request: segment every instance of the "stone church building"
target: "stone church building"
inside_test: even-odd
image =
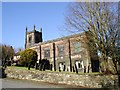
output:
[[[55,71],[60,69],[62,72],[64,68],[66,72],[67,71],[72,71],[76,66],[78,70],[80,72],[98,72],[99,70],[99,60],[98,60],[96,52],[90,52],[90,50],[88,50],[87,40],[86,32],[85,32],[78,34],[73,35],[60,38],[43,42],[42,33],[42,28],[38,31],[37,32],[35,25],[34,28],[32,31],[28,31],[27,27],[26,29],[25,46],[25,48],[29,48],[35,50],[37,52],[38,56],[38,61],[44,59],[50,60],[49,61],[51,65],[52,63],[52,70],[56,70]]]

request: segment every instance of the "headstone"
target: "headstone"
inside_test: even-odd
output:
[[[45,71],[45,62],[43,65],[43,71]]]
[[[59,72],[61,72],[60,67],[59,68]]]
[[[39,70],[42,71],[42,67],[41,69],[42,65],[43,64],[39,64]]]
[[[63,72],[64,70],[65,72],[66,67],[64,64]]]

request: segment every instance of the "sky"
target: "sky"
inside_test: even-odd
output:
[[[69,2],[2,2],[2,43],[5,44],[13,46],[15,48],[24,48],[25,42],[25,30],[27,25],[28,31],[32,31],[33,30],[33,26],[35,25],[37,30],[39,31],[42,26],[43,40],[45,41],[55,39],[61,37],[65,34],[60,28],[61,27],[64,25],[65,21],[65,15],[68,8],[68,6]]]
[[[0,42],[1,40],[2,44],[5,44],[13,46],[15,48],[24,48],[25,42],[25,32],[26,26],[28,27],[28,31],[32,31],[33,29],[34,24],[39,32],[40,28],[42,28],[43,37],[43,41],[46,41],[62,37],[68,35],[68,33],[63,30],[62,30],[65,24],[65,17],[67,13],[69,6],[70,2],[69,1],[74,1],[72,0],[66,1],[68,2],[60,2],[60,0],[57,1],[59,2],[54,2],[54,0],[51,1],[53,2],[48,2],[48,0],[44,0],[47,2],[33,2],[34,0],[31,0],[32,2],[28,2],[29,0],[25,2],[26,1],[24,0],[18,0],[19,2],[14,2],[14,0],[11,0],[11,2],[8,2],[8,0],[4,0],[4,2],[0,3],[0,7],[3,7],[1,8],[0,9],[0,13],[3,13],[1,14],[0,15],[0,25],[3,25],[1,26],[0,27],[0,33],[3,33],[1,34],[0,35]],[[114,1],[118,1],[120,0],[116,0]],[[22,1],[24,1],[24,2],[20,2]]]

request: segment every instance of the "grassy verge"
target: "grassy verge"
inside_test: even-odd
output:
[[[58,73],[69,74],[76,74],[76,72],[72,72],[64,71],[59,72],[57,69],[57,71],[45,70],[46,71],[39,71],[41,72],[49,72],[54,73],[54,72]],[[92,73],[94,72],[87,73],[79,72],[78,75],[102,75],[102,73],[98,72]],[[29,69],[25,67],[13,66],[8,66],[8,68],[9,68],[13,69],[11,68],[16,69],[27,70]],[[32,70],[36,71],[38,71],[40,70],[35,70],[35,68],[30,68],[30,70],[34,71]]]

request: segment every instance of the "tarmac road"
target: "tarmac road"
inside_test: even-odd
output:
[[[77,88],[79,87],[67,85],[55,84],[48,83],[44,82],[40,82],[27,80],[21,80],[15,79],[5,78],[0,80],[2,80],[2,88]]]

